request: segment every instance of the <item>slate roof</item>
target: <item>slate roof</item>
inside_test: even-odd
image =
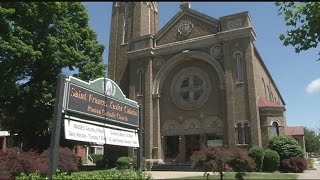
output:
[[[275,102],[273,102],[263,97],[260,97],[258,101],[258,106],[261,107],[283,107],[283,106]]]
[[[303,126],[292,126],[290,127],[286,127],[285,130],[285,134],[290,136],[299,135],[304,135],[304,130]]]

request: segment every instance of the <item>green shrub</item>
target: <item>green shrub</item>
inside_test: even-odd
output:
[[[268,149],[266,149],[264,153],[263,166],[263,170],[266,171],[270,171],[272,172],[278,170],[280,163],[280,159],[279,154],[275,151]]]
[[[101,179],[105,179],[134,180],[147,180],[151,179],[151,175],[148,173],[142,171],[124,170],[118,171],[120,170],[110,170],[106,171],[97,173],[71,173],[73,174],[62,172],[57,172],[57,174],[53,176],[53,180],[75,180],[73,179],[81,180],[85,180],[92,179],[90,180]],[[17,180],[43,180],[48,179],[44,176],[39,175],[38,173],[34,173],[26,174],[23,173],[16,177]]]
[[[275,151],[279,154],[280,158],[280,162],[281,161],[285,159],[290,159],[288,158],[297,156],[300,157],[304,157],[304,153],[301,147],[297,141],[294,138],[286,136],[276,136],[272,138],[271,138],[268,143],[268,149],[274,150]]]
[[[93,163],[97,163],[99,161],[103,159],[103,154],[94,154],[90,155],[93,161]]]
[[[131,157],[123,156],[124,157],[119,157],[117,160],[117,168],[120,169],[128,169],[133,168],[133,159]]]
[[[307,159],[307,169],[314,169],[314,160],[312,159]]]
[[[262,170],[263,163],[264,153],[264,149],[259,146],[255,146],[253,147],[249,150],[248,155],[252,158],[253,158],[256,164],[255,170],[259,172]]]

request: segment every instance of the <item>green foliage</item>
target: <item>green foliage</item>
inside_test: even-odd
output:
[[[272,171],[270,172],[278,170],[280,163],[280,158],[279,154],[275,151],[268,149],[266,149],[264,153],[263,168],[264,171]]]
[[[67,180],[72,180],[76,179],[81,180],[86,180],[107,179],[112,179],[133,180],[147,180],[151,179],[151,175],[145,172],[129,170],[124,170],[120,171],[114,170],[110,170],[106,171],[97,173],[80,173],[82,174],[76,173],[71,174],[67,173],[59,172],[55,175],[53,177],[54,180],[62,180],[60,179]],[[18,180],[43,180],[47,178],[37,173],[34,173],[26,174],[23,173],[15,178]]]
[[[103,160],[103,154],[94,154],[90,155],[93,160],[94,163],[98,163],[96,162]]]
[[[301,51],[307,50],[311,48],[316,48],[320,39],[320,35],[319,31],[320,27],[320,3],[316,2],[277,2],[275,3],[278,8],[279,15],[283,15],[287,26],[292,28],[287,31],[286,35],[282,34],[279,37],[285,46],[290,45],[294,47],[296,52],[298,53]]]
[[[117,168],[120,169],[128,169],[133,168],[133,159],[131,157],[123,156],[124,157],[119,157],[117,160]]]
[[[34,148],[35,143],[31,145],[27,144],[33,142],[34,137],[46,135],[50,126],[53,110],[57,77],[64,67],[70,70],[80,70],[73,75],[85,80],[92,79],[103,76],[104,65],[102,63],[102,54],[105,47],[98,43],[96,34],[90,27],[88,23],[89,18],[85,7],[79,2],[0,2],[0,85],[0,108],[4,116],[11,120],[6,122],[12,134],[18,133],[25,140],[24,145],[28,148]]]
[[[255,160],[256,165],[255,170],[259,172],[260,171],[262,170],[263,163],[264,153],[264,149],[259,146],[255,146],[251,148],[250,149],[248,153],[249,156]]]
[[[311,129],[305,128],[304,129],[305,141],[306,151],[309,152],[320,152],[320,134],[319,131],[317,135],[317,132]]]
[[[307,159],[307,169],[314,169],[314,160],[312,159]]]
[[[295,156],[304,157],[304,153],[301,147],[297,141],[294,138],[286,136],[276,136],[272,138],[271,138],[268,143],[268,148],[275,151],[279,154],[280,158],[280,162],[281,161],[285,159],[288,159]]]

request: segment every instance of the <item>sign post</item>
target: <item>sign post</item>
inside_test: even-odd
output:
[[[141,104],[139,107],[139,122],[140,126],[139,131],[139,147],[137,153],[137,159],[138,169],[141,170],[142,170],[143,166],[142,168],[143,159],[142,161],[143,155],[143,131],[144,133],[143,124],[144,124],[143,119],[143,107]]]
[[[52,179],[52,177],[55,173],[57,167],[58,155],[58,151],[60,139],[61,126],[62,112],[63,97],[64,93],[65,81],[66,78],[64,74],[59,74],[58,76],[58,80],[56,92],[56,96],[54,109],[53,120],[53,126],[51,136],[50,148],[49,161],[49,166],[48,173],[49,179]]]

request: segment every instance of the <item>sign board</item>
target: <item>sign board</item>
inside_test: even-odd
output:
[[[222,146],[222,140],[207,140],[207,146],[210,147],[217,147]]]
[[[7,131],[0,131],[0,137],[5,136],[10,136],[10,133]]]
[[[105,120],[110,121],[121,124],[125,124],[129,126],[138,127],[139,123],[138,116],[139,118],[139,107],[137,102],[127,99],[118,86],[118,85],[111,80],[106,78],[100,78],[88,83],[78,79],[71,77],[66,81],[68,82],[67,86],[66,97],[65,110],[72,112],[77,113],[91,117]]]
[[[87,142],[91,142],[101,144],[107,144],[123,146],[134,147],[139,147],[139,145],[138,134],[134,132],[130,132],[126,131],[112,129],[89,124],[66,119],[64,120],[65,132],[65,138],[68,139]]]

